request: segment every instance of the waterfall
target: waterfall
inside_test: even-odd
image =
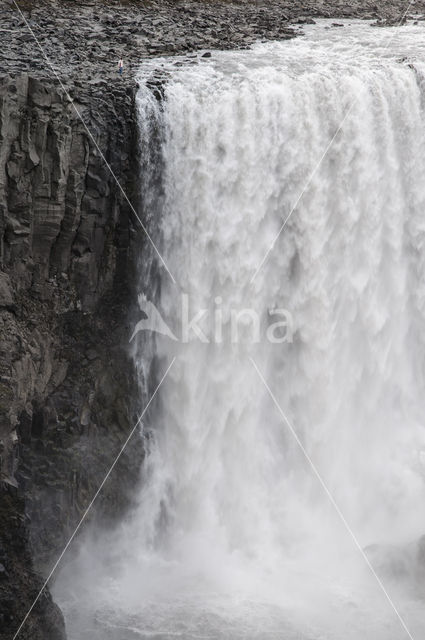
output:
[[[260,44],[247,52],[214,52],[211,58],[153,61],[142,65],[138,101],[143,146],[145,202],[153,236],[175,283],[163,267],[155,305],[177,339],[158,334],[155,339],[158,376],[176,359],[158,392],[160,399],[149,419],[149,449],[137,508],[115,533],[105,537],[103,554],[88,546],[73,574],[76,585],[90,587],[90,616],[95,610],[101,638],[328,638],[400,639],[407,636],[395,608],[415,638],[425,631],[421,598],[424,592],[425,474],[424,382],[425,326],[425,75],[423,29],[419,26],[377,30],[359,22],[334,30],[325,21],[292,42]],[[278,315],[286,321],[286,331],[271,331]],[[199,313],[198,333],[183,325]],[[95,585],[82,568],[89,560]],[[161,84],[161,97],[152,88],[153,78]]]

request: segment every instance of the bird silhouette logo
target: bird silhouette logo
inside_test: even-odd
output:
[[[164,335],[175,341],[178,341],[178,339],[165,322],[158,310],[152,302],[148,300],[144,294],[138,294],[138,303],[140,309],[146,317],[142,318],[136,325],[129,341],[130,343],[140,331],[150,331]]]

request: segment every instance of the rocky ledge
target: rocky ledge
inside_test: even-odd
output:
[[[0,313],[0,639],[11,640],[69,536],[80,519],[134,423],[138,409],[138,384],[127,348],[129,308],[135,300],[136,257],[144,248],[144,235],[119,184],[137,209],[138,199],[137,129],[135,119],[135,70],[144,57],[248,46],[257,40],[290,38],[302,32],[303,25],[317,17],[372,19],[376,24],[397,24],[403,19],[420,19],[425,11],[425,0],[415,1],[404,18],[407,2],[399,0],[305,0],[153,2],[17,1],[21,14],[11,0],[2,0],[0,11]],[[135,446],[128,448],[104,488],[91,517],[114,519],[128,507],[144,451],[136,438]],[[62,640],[65,636],[63,619],[46,588],[18,637],[34,640]],[[115,63],[122,56],[125,64],[123,76],[118,76]]]

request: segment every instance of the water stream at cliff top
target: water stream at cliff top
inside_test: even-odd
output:
[[[77,559],[63,569],[54,594],[65,611],[69,640],[150,638],[345,639],[396,640],[409,636],[323,489],[253,364],[257,365],[285,414],[415,640],[425,636],[425,544],[425,455],[424,394],[425,317],[425,31],[422,25],[380,30],[355,22],[336,29],[323,22],[307,29],[305,37],[282,43],[259,44],[247,52],[214,52],[211,58],[154,60],[141,66],[138,105],[144,157],[155,143],[161,175],[144,195],[147,218],[177,285],[162,268],[158,309],[178,336],[183,291],[187,295],[191,316],[207,308],[204,333],[211,338],[207,320],[223,314],[223,341],[204,343],[195,338],[184,344],[159,335],[155,343],[159,377],[175,355],[176,360],[159,392],[160,400],[148,420],[149,454],[143,470],[138,507],[114,533],[84,544]],[[293,320],[293,341],[273,345],[265,337],[271,310],[288,309]],[[231,310],[252,309],[260,317],[261,339],[254,343],[248,321],[237,344],[228,341]],[[333,136],[334,142],[253,282],[253,276]],[[166,77],[161,102],[151,93],[152,75]]]

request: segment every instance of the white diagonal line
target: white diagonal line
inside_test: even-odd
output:
[[[21,630],[52,576],[81,526],[111,473],[132,437],[146,412],[174,363],[176,358],[174,357],[154,391],[145,407],[123,445],[96,492],[81,518],[79,522],[64,548],[44,582],[39,592],[21,623],[12,640],[16,640]]]
[[[281,225],[270,246],[261,261],[251,279],[249,284],[252,284],[276,243],[287,223],[296,209],[322,164],[344,124],[354,107],[358,101],[357,97],[351,104],[344,115],[337,129],[309,177],[303,187],[293,206]],[[400,26],[415,0],[410,0],[408,5],[402,16],[396,26]],[[396,31],[389,39],[383,50],[386,51],[398,33]]]
[[[63,84],[53,64],[47,55],[30,25],[15,0],[11,0],[25,23],[47,63],[52,72],[58,81],[63,91],[72,105],[77,115],[108,169],[122,194],[142,228],[170,277],[176,285],[176,281],[166,263],[141,219],[134,208],[112,168],[108,162],[92,134],[74,103],[66,88]]]
[[[250,356],[249,358],[259,377],[269,394],[274,404],[287,426],[321,486],[336,512],[344,526],[377,582],[379,586],[396,615],[400,623],[410,639],[414,640],[412,635],[398,610],[368,558],[343,514],[317,468],[308,453],[292,425],[280,406],[276,398],[265,379],[253,358]]]

